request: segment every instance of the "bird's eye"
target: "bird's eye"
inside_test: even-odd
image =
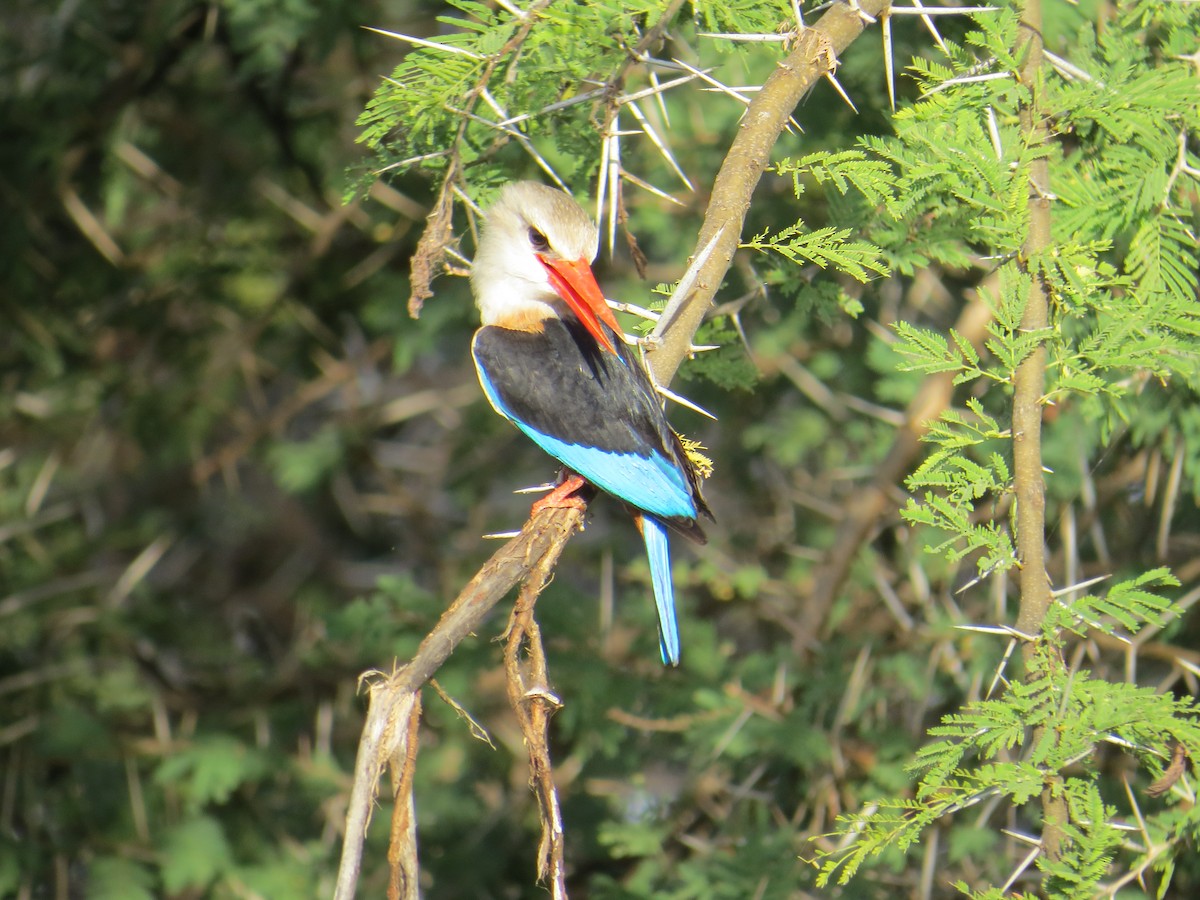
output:
[[[548,240],[544,234],[535,227],[530,226],[528,232],[528,237],[531,245],[536,252],[545,252],[550,249]]]

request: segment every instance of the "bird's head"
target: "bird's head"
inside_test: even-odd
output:
[[[589,266],[598,249],[598,230],[586,213],[567,193],[533,182],[518,182],[507,185],[486,213],[482,233],[473,264],[471,279],[473,291],[485,326],[530,317],[540,320],[569,310],[608,351],[616,350],[601,322],[620,335],[619,326]]]

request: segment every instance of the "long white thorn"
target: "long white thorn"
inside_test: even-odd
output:
[[[960,84],[977,83],[1005,79],[1012,77],[1011,73],[1005,72],[995,72],[986,74],[965,76],[949,79],[925,92],[923,96],[927,97],[946,89],[952,86]]]
[[[766,33],[697,33],[697,36],[702,37],[727,40],[733,42],[785,42],[792,38],[792,34]]]
[[[520,495],[523,494],[544,493],[552,490],[557,487],[556,483],[549,482],[542,484],[513,490],[512,493]]]
[[[619,96],[616,101],[619,106],[650,96],[656,95],[660,96],[668,90],[681,85],[696,80],[700,75],[690,73],[663,83],[656,83],[655,87],[642,89],[637,91]]]
[[[681,207],[685,207],[686,204],[664,191],[635,175],[627,170],[621,169],[621,177],[629,181],[635,185],[665,200]]]
[[[669,148],[649,122],[636,102],[631,102],[626,106],[632,113],[646,135],[652,142],[669,165],[688,189],[694,192],[694,187],[681,168]]]
[[[404,34],[380,29],[368,26],[361,26],[366,30],[388,37],[410,43],[414,45],[461,55],[477,60],[484,60],[484,56],[451,44],[427,40]]]
[[[450,154],[450,150],[441,150],[407,158],[376,170],[374,174],[378,175],[396,168],[400,168],[430,159],[442,158]]]
[[[1057,72],[1068,80],[1080,80],[1091,82],[1097,81],[1088,72],[1065,59],[1052,53],[1047,53],[1046,58]],[[1102,87],[1103,82],[1099,82]]]
[[[510,126],[536,117],[544,114],[567,108],[599,98],[605,93],[604,87],[578,94],[570,98],[552,103],[535,112],[519,114],[498,123],[502,126]]]
[[[1009,889],[1028,867],[1042,853],[1042,847],[1040,841],[1017,865],[1011,873],[1001,889],[1001,893],[1007,893]]]
[[[652,68],[648,74],[649,79],[656,90],[654,97],[664,121],[668,128],[670,127],[670,119],[663,95],[663,90],[660,85],[657,74]]]
[[[842,98],[853,111],[858,114],[857,108],[839,82],[833,72],[827,72],[825,76]]]
[[[673,392],[667,388],[655,383],[655,387],[657,392],[664,397],[676,403],[694,411],[714,421],[717,421],[717,417],[711,413],[684,397]]]
[[[915,5],[911,7],[900,7],[894,6],[890,7],[890,14],[897,15],[915,15],[924,18],[931,16],[954,15],[963,15],[996,11],[999,7],[989,6],[961,7],[925,7],[920,5],[919,0],[914,0]]]
[[[853,11],[856,12],[860,19],[867,24],[873,24],[876,22],[876,18],[872,16],[864,10],[858,5],[858,0],[847,0],[848,4]]]
[[[606,299],[608,306],[617,311],[624,312],[655,322],[660,318],[659,314],[631,303]]]
[[[681,66],[718,90],[732,97],[747,106],[750,104],[751,100],[733,89],[712,77],[707,72],[695,68],[682,61],[678,61]]]
[[[524,20],[528,13],[507,0],[496,0],[497,4],[502,7],[519,20]]]
[[[802,31],[807,27],[804,21],[801,6],[799,0],[790,0],[792,11],[796,21],[797,33]]]
[[[496,127],[515,139],[528,154],[533,158],[536,163],[554,182],[563,192],[568,190],[565,184],[550,164],[534,146],[527,136],[515,128],[504,126],[499,123],[494,123]],[[500,119],[507,119],[507,113],[485,86],[481,91],[480,96]]]
[[[614,254],[618,215],[618,207],[620,192],[620,144],[619,113],[613,117],[613,131],[610,137],[612,144],[609,155],[609,165],[611,169],[608,180],[609,199],[608,204],[608,248],[610,259]]]
[[[942,52],[948,54],[948,49],[933,22],[932,18],[927,14],[922,14],[921,19],[935,40]],[[924,10],[925,8],[920,0],[913,0],[914,7],[918,9]]]
[[[608,135],[601,135],[600,158],[598,180],[596,194],[596,211],[595,216],[598,225],[602,222],[604,197],[606,193],[609,172],[608,161],[610,145]]]
[[[1094,585],[1103,582],[1112,576],[1106,574],[1091,578],[1086,580],[1051,592],[1051,596],[1056,598],[1089,588]]]
[[[700,271],[711,255],[725,228],[723,224],[695,258],[684,274],[668,301],[651,336],[652,340],[660,340],[667,329],[690,294]]]
[[[998,160],[1003,161],[1003,147],[997,121],[994,110],[991,106],[987,106],[987,125],[989,134]]]
[[[482,208],[465,192],[456,184],[451,187],[452,191],[459,200],[476,214],[482,216],[483,212]]]
[[[885,12],[883,16],[882,33],[888,95],[892,112],[896,111],[895,90],[895,75],[891,21],[891,17]]]

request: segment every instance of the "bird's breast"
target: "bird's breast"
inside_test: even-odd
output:
[[[491,323],[497,327],[514,331],[539,334],[544,332],[548,316],[544,303],[538,307],[524,307],[505,312],[500,315]]]

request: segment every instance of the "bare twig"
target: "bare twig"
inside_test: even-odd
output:
[[[404,744],[390,762],[395,778],[394,802],[388,853],[390,873],[388,888],[388,900],[416,900],[419,896],[419,871],[417,861],[416,826],[413,791],[417,753],[417,737],[419,729],[421,706],[419,693],[414,693],[411,709],[408,714]]]
[[[538,878],[549,883],[553,900],[566,900],[563,826],[558,796],[554,785],[549,747],[549,718],[561,705],[548,686],[549,677],[539,627],[533,615],[537,596],[548,581],[555,561],[544,558],[529,574],[512,612],[508,629],[505,656],[508,695],[520,726],[529,757],[531,785],[537,797],[542,830],[538,854]],[[522,660],[522,648],[526,648],[527,662]]]
[[[1016,544],[1020,565],[1018,579],[1021,599],[1015,628],[1026,634],[1038,635],[1052,599],[1045,558],[1045,493],[1041,446],[1042,406],[1047,350],[1040,342],[1018,366],[1015,373],[1012,420],[1014,493],[1017,505]],[[1029,274],[1029,289],[1020,326],[1025,333],[1043,331],[1048,325],[1048,294],[1040,264],[1033,262],[1051,246],[1051,223],[1048,155],[1040,155],[1030,164],[1029,223],[1021,259]],[[1039,105],[1043,51],[1041,0],[1027,0],[1022,16],[1016,54],[1024,60],[1019,78],[1032,95],[1020,108],[1020,125],[1028,145],[1035,147],[1050,140],[1045,120]],[[1051,862],[1060,858],[1068,812],[1062,788],[1049,779],[1042,795],[1042,850]],[[1021,648],[1028,669],[1037,653],[1048,652],[1033,640]],[[1034,729],[1032,740],[1035,745],[1043,739],[1045,726]]]

